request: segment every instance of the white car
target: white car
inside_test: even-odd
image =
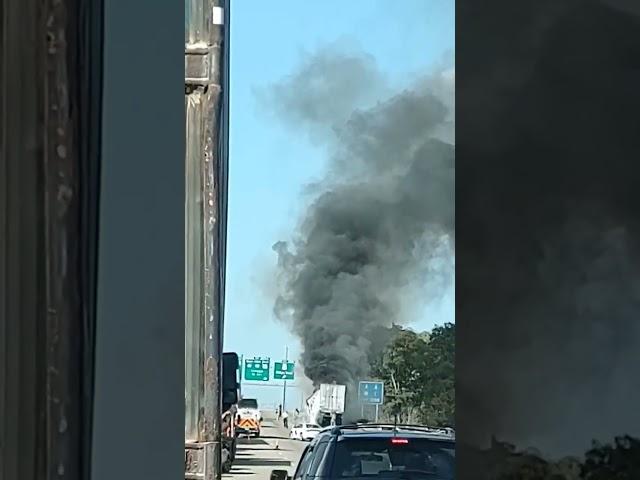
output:
[[[294,426],[291,430],[290,434],[290,438],[293,439],[305,441],[310,441],[317,436],[321,429],[320,425],[309,423],[302,423]]]

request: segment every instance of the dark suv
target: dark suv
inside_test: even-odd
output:
[[[325,480],[344,479],[355,479],[448,480],[455,479],[455,435],[452,429],[435,429],[422,426],[398,425],[363,424],[348,426],[330,427],[322,431],[304,451],[294,474],[293,480],[321,479]],[[286,470],[273,470],[271,476],[271,480],[291,480]]]

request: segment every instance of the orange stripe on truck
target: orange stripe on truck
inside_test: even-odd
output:
[[[239,428],[250,429],[258,429],[258,421],[252,418],[241,418],[238,424]]]

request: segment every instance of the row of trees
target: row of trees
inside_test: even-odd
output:
[[[372,374],[385,382],[385,403],[383,414],[391,421],[394,417],[401,423],[422,423],[434,426],[454,426],[455,398],[455,377],[454,372],[455,350],[455,325],[448,323],[429,332],[418,333],[395,326],[375,336],[381,341],[375,346],[371,366]],[[490,478],[494,480],[606,480],[610,479],[631,480],[640,479],[640,439],[622,435],[609,444],[594,443],[591,449],[581,458],[567,458],[554,462],[545,460],[531,450],[518,451],[515,446],[496,441],[489,450],[468,451],[467,458],[476,458],[479,472],[484,472],[479,478]]]
[[[454,426],[455,398],[454,362],[455,358],[455,325],[448,323],[442,326],[436,327],[430,332],[418,333],[395,326],[391,340],[380,354],[372,360],[371,370],[373,375],[385,382],[385,399],[384,414],[390,418],[402,423],[421,423],[433,426]]]
[[[569,457],[555,461],[548,461],[530,450],[519,451],[514,445],[494,440],[491,448],[486,450],[473,450],[466,447],[464,457],[474,465],[473,470],[479,472],[478,480],[601,480],[635,480],[640,478],[640,440],[627,436],[620,436],[609,444],[594,443],[591,449],[585,453],[584,458]]]

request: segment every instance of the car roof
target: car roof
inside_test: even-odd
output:
[[[436,441],[441,441],[455,443],[455,433],[453,429],[447,428],[431,428],[426,426],[416,425],[363,424],[357,424],[351,425],[332,427],[327,427],[321,431],[320,435],[316,439],[318,442],[322,438],[335,437],[339,440],[362,438],[381,439],[399,436],[410,439],[424,439]]]

